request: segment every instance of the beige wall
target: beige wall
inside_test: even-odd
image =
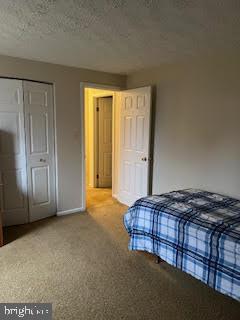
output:
[[[156,105],[155,116],[153,182],[153,193],[160,193],[175,189],[193,187],[197,187],[234,196],[240,198],[240,63],[238,57],[224,57],[215,59],[194,60],[174,65],[168,65],[155,69],[140,72],[130,75],[127,82],[128,88],[150,84],[156,86]]]
[[[80,81],[119,86],[125,86],[125,77],[111,74],[62,66],[3,56],[0,56],[0,77],[13,77],[41,81],[50,82],[54,84],[55,92],[56,116],[57,154],[58,192],[58,211],[63,211],[81,207],[81,160],[80,135],[81,131],[80,124]]]
[[[240,135],[240,64],[236,57],[224,57],[226,58],[197,60],[179,64],[167,65],[157,68],[128,75],[127,84],[129,88],[151,84],[155,86],[157,100],[154,121],[155,128],[154,135],[153,193],[159,193],[179,188],[198,187],[231,195],[240,198],[240,149],[239,145]],[[0,56],[0,77],[13,77],[54,83],[56,111],[57,135],[58,211],[62,211],[81,207],[81,174],[80,117],[80,85],[81,81],[124,87],[126,77],[82,69],[73,68],[21,59]]]

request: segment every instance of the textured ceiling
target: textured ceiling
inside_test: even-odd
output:
[[[240,0],[224,0],[188,0],[86,0],[0,0],[0,54],[13,56],[73,66],[118,73],[126,73],[140,69],[157,66],[162,63],[169,62],[179,59],[202,54],[213,54],[216,50],[233,51],[240,51]]]

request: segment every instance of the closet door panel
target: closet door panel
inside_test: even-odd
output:
[[[31,155],[38,154],[47,154],[48,152],[48,114],[43,112],[43,113],[32,112],[29,116],[29,136],[30,150],[29,150]]]
[[[28,221],[27,190],[26,162],[25,145],[24,118],[23,95],[23,84],[21,80],[5,79],[0,79],[0,178],[2,185],[0,188],[0,204],[3,211],[3,222],[6,226],[27,223]]]
[[[26,139],[27,161],[28,181],[29,211],[30,221],[34,221],[56,214],[55,188],[55,171],[54,148],[54,132],[53,109],[53,94],[51,85],[26,81],[24,81],[25,123],[26,121]]]
[[[32,201],[34,205],[45,205],[50,203],[50,195],[49,193],[50,187],[49,166],[43,166],[39,167],[36,167],[32,168],[32,172],[31,176],[32,180],[32,197],[33,195]]]

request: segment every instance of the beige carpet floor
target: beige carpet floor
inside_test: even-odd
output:
[[[88,212],[61,217],[55,217],[27,225],[6,228],[5,235],[7,243],[0,251],[0,302],[53,302],[54,319],[99,320],[130,319],[157,320],[219,319],[240,319],[240,303],[215,291],[188,275],[164,263],[158,265],[154,263],[153,257],[145,253],[129,252],[127,248],[128,236],[122,224],[122,216],[127,208],[110,198],[110,190],[91,190],[88,197]]]

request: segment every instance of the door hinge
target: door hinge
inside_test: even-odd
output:
[[[98,175],[97,173],[96,178],[99,179],[99,174]]]
[[[96,107],[96,111],[99,112],[99,107]]]

